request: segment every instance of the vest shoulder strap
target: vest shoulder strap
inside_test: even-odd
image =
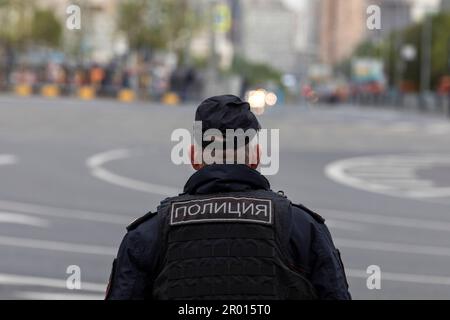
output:
[[[298,204],[292,203],[292,205],[300,209],[308,214],[316,221],[321,224],[325,224],[325,220],[322,216],[315,212],[305,206],[301,204]]]
[[[143,216],[136,219],[130,224],[126,227],[127,231],[131,231],[137,228],[139,225],[153,217],[158,213],[156,212],[149,212]]]
[[[175,197],[168,197],[161,201],[156,211],[154,212],[151,211],[146,214],[143,216],[136,219],[126,227],[127,231],[131,231],[135,229],[141,224],[155,216],[160,212],[161,208],[162,208],[173,199],[177,198]]]

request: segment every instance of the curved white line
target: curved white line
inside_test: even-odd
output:
[[[13,295],[18,299],[31,300],[103,300],[105,295],[85,294],[69,293],[47,292],[25,291],[21,292],[18,292]]]
[[[338,238],[334,239],[338,247],[353,249],[370,250],[374,251],[389,252],[398,253],[413,254],[426,255],[439,256],[450,257],[450,248],[446,247],[417,245],[390,242],[370,241],[354,239]]]
[[[86,164],[91,171],[91,173],[94,177],[112,184],[135,190],[164,196],[177,196],[181,191],[178,189],[161,185],[149,183],[129,178],[121,176],[105,169],[103,165],[111,161],[123,159],[131,157],[131,151],[124,149],[118,149],[102,153],[97,154],[87,159]]]
[[[327,226],[332,229],[339,229],[344,230],[357,231],[361,232],[367,230],[366,226],[362,225],[362,224],[334,219],[327,219]]]
[[[65,279],[47,278],[44,277],[28,276],[13,274],[0,274],[0,284],[4,286],[32,286],[62,289],[67,289]],[[399,273],[387,272],[383,270],[381,274],[382,280],[398,282],[413,283],[450,286],[450,277],[429,275],[415,274]],[[106,285],[101,283],[93,283],[82,281],[82,287],[83,291],[88,291],[102,293],[106,291]],[[367,279],[369,275],[365,270],[362,270],[350,268],[346,268],[346,273],[348,277],[353,278]],[[47,298],[57,298],[48,296]]]
[[[0,236],[0,246],[5,246],[26,248],[44,250],[68,252],[98,255],[103,255],[112,257],[117,253],[117,248],[101,246],[82,244],[67,243],[63,242],[24,238]],[[336,238],[335,241],[338,247],[345,248],[387,252],[437,256],[450,257],[450,249],[446,247],[429,246],[395,243],[372,241],[367,241],[354,239],[340,238]]]
[[[415,274],[397,273],[387,272],[381,271],[381,277],[382,281],[385,280],[398,282],[417,283],[423,284],[442,285],[450,285],[450,277],[441,276],[425,275]],[[362,270],[352,269],[345,268],[348,277],[356,278],[360,278],[367,279],[371,275]]]
[[[112,257],[117,253],[117,249],[112,247],[82,244],[67,243],[59,241],[53,241],[34,239],[4,236],[0,236],[0,246],[6,246],[45,250],[77,253],[99,255],[104,255]]]
[[[408,228],[423,229],[438,231],[450,231],[450,222],[412,218],[406,218],[397,216],[372,214],[355,212],[351,212],[329,209],[318,209],[319,212],[326,217],[328,216],[332,218],[367,224],[383,225],[387,226]]]
[[[46,206],[26,203],[0,200],[0,209],[15,211],[23,213],[40,215],[45,216],[66,219],[83,220],[87,221],[107,223],[121,225],[129,223],[137,217],[130,217],[132,216],[114,214],[95,212],[81,210],[60,208]]]
[[[37,227],[48,227],[50,224],[47,220],[26,215],[17,213],[8,212],[4,212],[0,211],[0,224],[4,223],[11,224],[16,224],[32,226]]]
[[[66,283],[66,279],[60,279],[39,277],[0,273],[0,284],[4,286],[10,285],[11,286],[35,286],[55,288],[62,289],[67,289]],[[88,291],[99,292],[105,292],[106,288],[106,284],[92,283],[82,281],[82,290]]]
[[[432,181],[424,180],[417,177],[416,172],[419,169],[430,168],[436,165],[441,165],[450,166],[450,155],[434,154],[422,155],[418,155],[397,155],[365,157],[359,157],[340,160],[331,163],[326,166],[324,170],[325,175],[330,179],[338,183],[354,188],[370,192],[399,197],[425,199],[423,198],[450,197],[450,187],[434,187]],[[354,174],[347,171],[354,170]]]
[[[6,154],[0,154],[0,165],[7,165],[14,164],[18,162],[18,157],[14,155]]]
[[[6,274],[0,273],[0,284],[6,286],[32,286],[62,289],[67,289],[65,279],[48,278],[33,276],[28,276],[13,274]],[[395,273],[382,271],[381,276],[383,280],[398,282],[415,283],[438,285],[442,285],[446,286],[450,285],[450,277],[418,274]],[[82,290],[85,291],[97,292],[102,293],[106,291],[106,285],[101,283],[93,283],[82,281]],[[356,278],[367,279],[369,275],[365,270],[362,270],[350,268],[346,268],[346,273],[349,278]]]
[[[439,123],[441,124],[436,124],[430,125],[427,127],[425,131],[429,134],[434,135],[442,135],[449,134],[450,132],[450,125],[447,123]]]
[[[344,229],[356,231],[363,231],[365,227],[354,222],[365,224],[373,224],[400,227],[432,230],[441,231],[450,231],[450,223],[441,221],[428,220],[371,214],[325,209],[321,209],[320,212],[326,213],[330,214],[331,221],[328,220],[330,227],[338,229]],[[87,165],[93,170],[105,170],[100,166],[107,162],[128,157],[132,154],[127,150],[121,149],[119,150],[113,150],[108,152],[95,155],[87,160]],[[133,180],[133,185],[123,184],[118,184],[124,187],[135,189],[146,192],[154,193],[155,184],[148,188],[148,184]],[[174,188],[163,186],[157,186],[161,188],[167,188],[171,191],[170,195],[176,193]],[[373,161],[372,158],[365,157],[357,159],[364,159],[367,161]],[[337,170],[330,165],[328,170]],[[404,173],[409,171],[404,168],[400,168]],[[347,160],[343,160],[338,162],[345,164]],[[375,171],[384,171],[381,167]],[[142,183],[143,185],[138,186],[134,183]],[[340,171],[337,171],[336,175],[340,175]],[[353,223],[344,223],[345,220]],[[128,183],[131,180],[126,178]],[[112,183],[117,184],[117,180]]]

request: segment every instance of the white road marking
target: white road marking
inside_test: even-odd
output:
[[[359,123],[355,125],[357,128],[375,131],[380,134],[408,134],[412,133],[432,135],[446,135],[450,134],[450,126],[447,122],[437,123],[425,123],[425,124],[414,122],[398,122],[394,123],[378,122],[373,122],[373,120],[368,120],[368,122],[364,121],[359,121]]]
[[[430,125],[425,129],[426,133],[433,135],[443,135],[450,134],[450,125],[447,123],[439,123],[441,124],[436,124]]]
[[[0,200],[0,208],[6,210],[52,217],[67,219],[83,220],[97,222],[108,223],[120,225],[125,225],[130,223],[135,217],[113,214],[95,212],[72,209],[66,209],[46,206],[40,205],[17,202]]]
[[[4,223],[9,224],[16,224],[32,226],[37,227],[49,227],[50,224],[48,220],[43,219],[34,217],[27,215],[15,213],[0,211],[0,224]]]
[[[0,273],[0,285],[19,286],[34,286],[55,288],[68,290],[66,286],[66,279],[60,279],[50,278],[31,276],[25,276],[21,275],[9,274]],[[82,281],[81,284],[81,289],[85,291],[100,292],[105,292],[107,285],[105,284],[94,283]]]
[[[57,293],[41,292],[25,291],[23,292],[17,292],[13,295],[18,299],[31,300],[104,300],[104,295],[87,294],[65,293]]]
[[[437,256],[445,256],[450,257],[450,248],[446,247],[429,246],[406,244],[387,242],[373,241],[369,241],[352,239],[338,238],[334,239],[338,247],[378,251],[391,252],[404,253],[417,254]]]
[[[82,244],[76,244],[57,241],[52,241],[14,237],[0,236],[0,246],[7,246],[27,248],[36,249],[56,251],[98,255],[104,255],[112,257],[117,253],[117,248]],[[439,256],[450,256],[450,248],[443,247],[415,245],[407,244],[359,240],[342,238],[336,238],[335,241],[339,247],[389,252],[420,254]]]
[[[117,251],[117,248],[111,247],[93,245],[81,244],[68,243],[59,241],[51,241],[35,239],[23,238],[16,237],[0,236],[0,246],[7,246],[37,249],[66,252],[87,254],[100,255],[104,255],[112,257],[116,255]]]
[[[390,171],[367,172],[358,172],[352,171],[352,176],[354,176],[360,178],[385,178],[383,177],[390,178],[402,178],[406,179],[411,177],[411,173],[407,172],[402,172],[394,170]]]
[[[450,155],[446,154],[420,154],[416,155],[398,155],[384,156],[362,157],[346,159],[334,162],[326,166],[325,171],[326,176],[336,182],[355,188],[371,192],[400,197],[421,199],[443,197],[450,197],[450,187],[442,187],[436,186],[434,182],[420,178],[417,173],[420,170],[429,169],[437,167],[450,167]],[[392,178],[387,178],[391,174]]]
[[[412,196],[415,196],[419,198],[426,198],[445,197],[450,197],[450,187],[446,188],[442,188],[430,190],[421,190],[411,193]]]
[[[396,133],[410,133],[416,131],[417,131],[418,128],[416,124],[407,122],[398,122],[398,123],[391,125],[387,126],[386,130],[389,131]]]
[[[335,219],[328,219],[327,222],[327,226],[331,228],[332,229],[338,229],[354,231],[363,231],[367,230],[366,226],[363,225],[358,223],[350,222],[343,221]]]
[[[168,196],[174,196],[180,192],[178,189],[161,185],[157,185],[120,176],[110,172],[103,168],[102,165],[110,161],[122,159],[132,156],[129,150],[122,149],[119,149],[95,155],[89,158],[86,162],[87,166],[91,169],[91,173],[98,178],[116,185],[144,192]],[[341,221],[334,220],[329,222],[330,227],[337,229],[363,231],[365,227],[354,223],[350,223]]]
[[[382,270],[381,273],[381,281],[386,280],[391,281],[413,283],[427,284],[438,285],[450,285],[450,277],[441,276],[425,275],[415,274],[386,272]],[[346,268],[346,274],[348,277],[359,278],[367,279],[369,275],[364,270],[350,269]]]
[[[380,184],[386,185],[395,188],[417,188],[432,187],[434,186],[434,182],[429,180],[421,180],[405,178],[380,178],[378,177],[374,179],[370,179],[371,183]]]
[[[62,289],[67,290],[65,279],[60,279],[10,274],[0,274],[0,284],[6,286],[15,286],[44,287]],[[90,298],[97,299],[103,299],[103,294],[106,290],[107,285],[103,284],[87,282],[82,281],[81,286],[83,291],[99,292],[102,295],[91,295],[68,293],[55,293],[33,292],[15,295],[16,297],[24,299],[66,299]],[[387,272],[382,270],[381,276],[383,281],[388,281],[425,284],[430,285],[450,285],[450,277],[442,276]],[[350,268],[346,268],[346,275],[351,278],[356,278],[367,279],[369,275],[363,270]]]
[[[341,227],[360,231],[363,226],[355,224],[355,222],[366,224],[372,224],[420,229],[426,229],[438,231],[450,231],[450,222],[441,221],[399,217],[390,215],[381,215],[346,211],[322,208],[316,210],[326,217],[329,216],[326,223],[335,228]],[[95,212],[80,210],[66,209],[39,205],[0,200],[0,208],[8,210],[59,218],[91,221],[109,223],[123,225],[130,223],[134,218],[130,216]],[[349,220],[345,224],[343,220]]]
[[[381,225],[420,229],[425,229],[437,231],[450,231],[450,222],[449,222],[411,218],[407,218],[389,215],[379,215],[363,213],[342,211],[329,209],[318,209],[319,212],[326,217],[328,215],[333,218],[363,223]]]
[[[0,154],[0,165],[7,165],[14,164],[18,162],[18,158],[14,155],[4,154]]]
[[[86,164],[90,170],[92,175],[97,178],[112,184],[135,190],[165,196],[175,196],[181,193],[179,189],[156,184],[149,183],[129,178],[118,175],[109,171],[102,167],[105,164],[112,161],[128,158],[131,156],[131,151],[124,149],[119,149],[117,150],[113,150],[106,152],[97,154],[87,159]]]
[[[12,211],[23,212],[28,214],[32,214],[65,219],[83,220],[108,223],[120,225],[127,225],[136,218],[130,216],[95,212],[80,210],[60,208],[24,203],[0,200],[0,208]],[[336,218],[327,220],[327,224],[331,227],[337,229],[358,231],[362,231],[366,229],[363,225],[354,222],[340,221],[340,217],[336,216]],[[29,225],[44,226],[44,220],[38,220],[40,218],[35,218],[36,220],[28,220]],[[9,214],[13,214],[17,216],[15,219],[19,223],[21,218],[25,225],[26,222],[25,217],[34,218],[27,216],[23,215],[23,220],[19,213],[8,213]],[[2,214],[7,213],[0,211],[0,224],[2,221]],[[8,219],[14,219],[12,216]],[[343,220],[347,220],[345,216]],[[330,210],[323,210],[328,212]],[[51,222],[47,222],[48,225]]]

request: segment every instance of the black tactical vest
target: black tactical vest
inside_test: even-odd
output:
[[[158,211],[161,223],[161,238],[163,245],[159,266],[159,272],[155,280],[153,290],[153,299],[209,299],[213,300],[220,299],[236,300],[247,299],[258,300],[287,299],[315,299],[316,295],[313,287],[301,272],[297,271],[283,248],[288,242],[288,233],[291,217],[290,202],[278,194],[267,191],[255,191],[244,193],[227,193],[197,196],[184,195],[170,199],[162,203]]]

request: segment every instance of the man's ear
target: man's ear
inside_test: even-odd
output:
[[[190,156],[191,164],[194,170],[198,171],[199,170],[205,166],[199,161],[197,161],[197,153],[196,155],[195,145],[191,144],[190,149]]]
[[[249,167],[256,170],[260,163],[261,155],[262,153],[260,144],[257,144],[252,152],[254,152],[256,156],[256,161],[250,161],[253,163],[250,163]],[[253,155],[252,159],[254,157]]]

